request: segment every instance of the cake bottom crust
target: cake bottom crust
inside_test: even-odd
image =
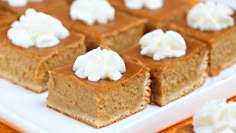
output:
[[[77,113],[79,114],[77,116],[72,113],[66,111],[62,111],[62,109],[60,109],[57,107],[56,107],[49,103],[47,103],[47,107],[48,107],[54,110],[64,114],[75,119],[87,124],[92,126],[96,128],[101,128],[112,124],[118,121],[128,117],[131,115],[132,115],[143,110],[146,106],[143,105],[138,109],[134,111],[129,111],[125,112],[116,118],[114,118],[110,121],[105,121],[104,124],[100,125],[98,125],[94,123],[87,120],[85,119],[88,119],[89,116],[85,114],[81,113]]]
[[[28,82],[20,81],[18,77],[10,75],[10,74],[5,73],[1,71],[0,72],[0,78],[6,79],[7,80],[13,83],[14,84],[19,85],[26,89],[37,93],[41,93],[47,90],[47,84],[43,85],[45,86],[33,84]]]

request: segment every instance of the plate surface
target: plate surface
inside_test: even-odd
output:
[[[204,86],[198,89],[186,96],[163,107],[153,106],[155,105],[149,105],[145,110],[138,113],[104,128],[96,129],[80,122],[55,111],[50,109],[46,107],[46,102],[47,92],[40,94],[36,94],[11,83],[3,79],[0,79],[0,118],[5,120],[20,128],[24,131],[28,132],[41,133],[61,133],[68,132],[73,133],[84,132],[88,133],[92,132],[98,132],[105,133],[110,132],[129,133],[133,132],[137,133],[148,132],[156,132],[166,128],[185,119],[190,117],[202,104],[208,100],[212,99],[216,99],[229,98],[236,95],[236,65],[235,65],[223,71],[219,76],[212,78],[208,78]]]

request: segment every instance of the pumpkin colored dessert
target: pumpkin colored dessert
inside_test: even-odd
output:
[[[109,23],[103,24],[99,24],[95,23],[94,25],[88,25],[85,23],[79,20],[72,20],[69,11],[70,13],[69,7],[64,7],[66,8],[60,8],[52,12],[51,11],[51,15],[57,18],[62,21],[65,26],[75,31],[83,34],[86,36],[85,43],[88,50],[90,50],[96,48],[100,45],[103,44],[101,45],[107,46],[116,51],[119,51],[137,43],[140,37],[142,36],[144,28],[145,20],[130,16],[124,13],[117,11],[116,11],[114,20],[107,22]]]
[[[208,55],[207,57],[208,52],[206,46],[202,43],[196,40],[186,37],[184,37],[187,47],[185,55],[178,57],[170,57],[166,58],[156,61],[149,57],[140,54],[141,49],[141,45],[134,46],[128,49],[121,52],[121,55],[127,58],[133,58],[133,61],[136,62],[141,63],[147,66],[151,69],[151,98],[152,102],[158,105],[163,106],[189,93],[198,87],[202,85],[207,77],[207,65]],[[153,40],[156,38],[152,36]],[[163,44],[166,45],[168,44]]]
[[[37,10],[38,11],[45,12],[47,13],[54,10],[55,9],[61,8],[62,7],[66,5],[66,2],[64,0],[60,0],[56,2],[54,1],[56,0],[43,0],[39,2],[30,2],[26,4],[28,5],[22,6],[12,6],[7,3],[9,2],[4,1],[0,1],[0,8],[2,8],[3,9],[11,12],[14,13],[19,16],[23,15],[28,8],[33,8]]]
[[[9,25],[16,20],[17,20],[17,16],[10,12],[8,12],[2,9],[0,9],[0,21],[1,19],[0,24],[1,27],[5,25]]]
[[[7,34],[9,27],[2,27],[0,30],[0,39],[1,37],[0,46],[0,76],[7,79],[28,89],[38,93],[42,92],[47,90],[48,73],[47,71],[52,69],[58,67],[71,63],[75,60],[78,55],[85,53],[84,36],[76,33],[72,33],[68,38],[62,40],[57,46],[46,48],[37,48],[33,46],[29,48],[23,48],[12,44],[12,42],[8,39]]]
[[[87,79],[77,77],[75,73],[72,69],[73,66],[71,65],[59,68],[49,71],[50,78],[48,84],[48,89],[47,106],[51,108],[67,115],[75,119],[77,119],[94,127],[99,128],[106,126],[131,115],[144,109],[150,100],[150,90],[149,86],[150,82],[149,76],[150,76],[149,70],[146,66],[139,65],[128,60],[125,60],[126,71],[123,74],[121,78],[115,81],[108,79],[101,79],[98,81],[90,81]],[[111,56],[107,58],[115,58]],[[102,71],[102,69],[98,71],[95,72]],[[116,64],[114,63],[109,65]]]
[[[236,35],[236,26],[232,26],[218,31],[202,31],[198,29],[195,29],[191,27],[187,24],[186,18],[181,21],[172,25],[171,24],[171,29],[175,30],[190,37],[194,38],[203,42],[208,46],[209,52],[209,75],[212,76],[217,76],[221,71],[230,66],[234,63],[236,62],[236,39],[235,41]]]
[[[187,11],[192,5],[184,0],[166,0],[162,1],[164,2],[162,7],[158,9],[152,10],[146,8],[138,9],[139,10],[134,9],[130,9],[126,7],[124,0],[109,0],[110,3],[116,8],[129,14],[139,17],[144,18],[148,20],[148,22],[146,25],[146,30],[144,31],[148,32],[159,28],[164,30],[168,30],[170,25],[171,24],[176,22],[184,18],[184,16]]]

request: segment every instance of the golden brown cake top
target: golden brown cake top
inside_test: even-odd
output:
[[[141,24],[147,22],[143,19],[141,19],[134,17],[133,17],[124,13],[120,12],[116,10],[116,15],[114,20],[112,21],[110,21],[106,24],[95,24],[90,26],[81,21],[77,20],[72,20],[69,13],[70,10],[69,7],[63,7],[65,8],[60,8],[50,13],[53,16],[57,18],[63,22],[67,27],[72,29],[78,32],[81,32],[89,36],[93,36],[94,37],[99,38],[111,35],[115,35],[119,32],[125,31],[126,30],[133,26]]]
[[[235,30],[236,30],[236,26],[233,26],[223,30],[214,32],[215,31],[201,31],[197,29],[194,29],[188,26],[187,24],[187,20],[185,20],[187,19],[183,20],[175,24],[173,24],[171,25],[171,29],[175,30],[183,34],[190,36],[207,43],[210,44],[212,44],[219,39],[220,39],[229,33]]]
[[[164,3],[162,8],[154,10],[149,10],[144,8],[139,10],[134,10],[126,8],[125,3],[124,5],[124,0],[109,0],[110,3],[115,7],[119,9],[127,12],[134,15],[145,18],[158,22],[163,20],[169,17],[174,16],[176,16],[173,14],[177,14],[182,13],[188,10],[191,6],[192,5],[188,3],[184,0],[164,0]]]
[[[136,45],[128,49],[121,52],[120,54],[125,57],[127,58],[131,57],[132,58],[138,62],[142,63],[146,65],[153,70],[157,70],[162,71],[169,67],[173,67],[178,61],[185,60],[194,54],[201,50],[206,50],[207,48],[205,44],[199,41],[185,36],[184,38],[186,42],[187,48],[186,53],[184,56],[176,58],[166,58],[159,61],[154,61],[151,57],[145,56],[140,54],[140,49],[141,51],[140,45]]]
[[[17,20],[17,16],[10,12],[4,10],[0,8],[0,26],[4,25],[8,25],[12,23],[13,21]]]
[[[27,54],[33,57],[38,58],[42,58],[47,57],[53,53],[57,53],[58,51],[62,51],[67,47],[73,46],[77,46],[80,42],[80,44],[84,42],[84,36],[82,34],[78,34],[73,32],[70,33],[70,36],[62,40],[61,40],[59,44],[53,47],[43,48],[39,48],[32,46],[34,47],[27,48],[23,48],[12,44],[11,40],[8,39],[7,35],[8,29],[9,31],[9,26],[5,27],[1,27],[0,30],[0,36],[1,40],[0,47],[7,47],[15,49],[23,53],[23,54]],[[9,54],[10,56],[10,53]]]
[[[50,73],[55,74],[57,74],[64,77],[64,79],[69,81],[75,79],[78,83],[78,84],[86,86],[90,88],[93,88],[101,92],[103,92],[108,90],[111,88],[115,88],[115,86],[128,82],[130,78],[133,78],[137,76],[140,72],[144,71],[148,71],[150,70],[146,67],[141,65],[139,65],[130,61],[125,60],[126,70],[126,72],[122,73],[122,78],[116,81],[111,80],[107,79],[100,80],[96,82],[90,81],[89,80],[80,78],[76,76],[74,71],[72,69],[72,65],[70,65],[55,69],[51,71],[50,72]]]
[[[54,10],[55,9],[60,8],[67,5],[67,3],[63,0],[57,0],[55,3],[55,0],[44,0],[40,2],[29,2],[26,6],[18,7],[13,7],[8,4],[8,3],[1,0],[0,3],[0,8],[10,11],[18,15],[23,15],[28,8],[33,8],[37,10],[37,11],[44,12],[49,12]]]

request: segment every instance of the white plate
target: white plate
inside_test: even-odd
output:
[[[73,133],[84,132],[88,133],[93,132],[99,132],[103,133],[110,132],[126,132],[130,133],[133,132],[137,133],[148,132],[156,132],[166,128],[185,119],[190,117],[203,103],[210,99],[229,98],[236,95],[236,64],[223,72],[218,76],[214,78],[208,78],[204,86],[184,97],[163,107],[158,107],[153,105],[149,105],[145,110],[138,113],[104,128],[96,129],[80,122],[55,111],[50,109],[46,107],[46,102],[47,92],[40,94],[36,94],[20,87],[12,84],[6,80],[0,79],[0,118],[1,118],[24,130],[28,132],[37,133],[63,133],[68,132]]]

